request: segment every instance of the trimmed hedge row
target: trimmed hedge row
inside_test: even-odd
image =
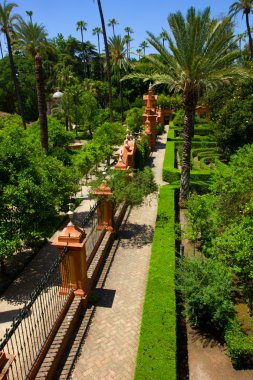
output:
[[[174,221],[175,216],[174,193],[174,189],[169,186],[162,186],[160,190],[157,219],[154,233],[147,285],[143,310],[139,344],[137,356],[137,362],[135,372],[135,380],[165,379],[176,380],[176,312],[175,289],[174,277],[175,273],[175,244]]]
[[[176,182],[180,180],[180,170],[174,167],[174,158],[175,146],[180,147],[177,140],[175,143],[175,129],[170,127],[167,140],[164,163],[163,166],[163,180],[171,184]],[[190,177],[191,181],[202,182],[206,182],[210,180],[211,170],[206,167],[205,170],[199,170],[196,168],[193,170],[191,170]],[[216,143],[213,144],[209,142],[203,143],[192,142],[192,146],[194,146],[195,150],[200,150],[205,149],[203,146],[207,147],[206,149],[214,149]]]
[[[201,170],[209,170],[209,171],[213,169],[211,168],[210,168],[209,164],[212,163],[216,163],[217,160],[219,160],[220,156],[219,154],[213,154],[213,155],[202,157],[200,160],[200,166]],[[208,164],[207,162],[208,160]]]
[[[163,166],[163,180],[169,183],[171,183],[180,179],[180,173],[178,169],[174,168],[174,155],[175,149],[174,134],[175,134],[174,130],[169,129],[167,137],[167,141],[165,155]]]
[[[216,149],[214,148],[216,147],[198,147],[200,148],[195,148],[191,150],[191,153],[192,157],[199,157],[199,155],[201,152],[212,153],[217,153]]]

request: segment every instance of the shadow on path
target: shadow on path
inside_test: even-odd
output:
[[[140,225],[129,223],[128,223],[124,226],[124,230],[120,233],[121,244],[123,248],[141,248],[146,245],[152,243],[153,235],[154,231],[153,227],[150,226],[145,224]]]

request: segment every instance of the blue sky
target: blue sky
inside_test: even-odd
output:
[[[167,17],[169,13],[173,13],[179,10],[184,14],[190,6],[194,6],[199,10],[203,10],[206,6],[210,6],[213,17],[218,17],[227,14],[229,7],[234,0],[226,1],[219,0],[205,1],[201,0],[191,1],[183,0],[179,1],[169,0],[101,0],[106,24],[110,18],[115,18],[119,23],[115,28],[116,34],[125,34],[124,27],[129,26],[134,30],[132,46],[134,51],[138,48],[140,43],[145,39],[147,30],[158,36],[163,28],[167,28]],[[50,38],[54,37],[61,32],[66,37],[70,34],[77,38],[81,38],[76,30],[76,22],[80,20],[87,22],[87,32],[85,32],[85,40],[89,40],[96,45],[96,38],[92,34],[92,29],[97,26],[100,26],[100,21],[98,9],[96,1],[90,0],[15,0],[11,0],[18,4],[15,12],[20,14],[26,19],[26,10],[32,10],[34,22],[42,23],[45,26]],[[236,33],[242,33],[245,29],[245,20],[240,15],[237,19],[237,24]],[[108,36],[112,36],[112,28],[107,28],[108,32]]]

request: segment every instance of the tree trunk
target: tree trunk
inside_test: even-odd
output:
[[[0,45],[1,57],[3,60],[3,53],[1,40],[0,39]]]
[[[67,115],[65,118],[65,126],[67,132],[69,129],[69,119]]]
[[[185,112],[184,121],[184,131],[183,152],[181,172],[180,193],[180,197],[179,201],[180,207],[185,207],[188,197],[190,189],[190,165],[191,149],[192,131],[194,127],[194,114],[196,106],[192,105],[184,105]]]
[[[101,4],[100,0],[97,0],[101,21],[103,35],[105,48],[106,57],[107,75],[108,83],[109,97],[109,101],[110,119],[111,123],[113,120],[112,101],[112,90],[111,77],[111,73],[110,58],[108,44],[107,40],[106,31],[103,13]]]
[[[250,27],[249,22],[249,15],[250,14],[246,13],[246,23],[248,35],[249,41],[250,56],[252,60],[253,58],[253,48],[252,39]]]
[[[11,70],[14,84],[18,102],[19,109],[22,120],[23,128],[26,129],[25,115],[23,102],[20,87],[19,82],[17,77],[17,73],[15,67],[13,56],[12,52],[11,43],[10,37],[8,33],[6,33],[6,38],[7,42],[8,52],[10,63]]]
[[[48,150],[48,133],[47,114],[47,110],[45,94],[44,83],[43,72],[42,63],[42,59],[39,54],[38,52],[35,57],[35,69],[36,83],[37,95],[38,107],[40,126],[40,133],[41,145],[43,149]]]
[[[1,274],[5,276],[7,275],[7,272],[5,263],[3,259],[1,261]]]
[[[119,75],[119,84],[120,96],[121,112],[121,121],[123,125],[124,118],[124,114],[123,95],[122,87],[121,76],[121,72]]]
[[[97,34],[98,40],[98,46],[99,58],[100,74],[100,80],[103,81],[103,72],[101,60],[101,54],[100,43],[100,39],[99,34]]]

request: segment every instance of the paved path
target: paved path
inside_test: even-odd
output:
[[[157,195],[148,197],[141,207],[133,209],[125,223],[120,235],[120,242],[104,286],[100,291],[100,298],[89,331],[74,369],[71,379],[76,380],[91,379],[102,380],[116,379],[123,380],[132,379],[134,374],[143,304],[153,235],[157,211]],[[157,141],[157,148],[150,158],[150,164],[153,170],[158,184],[163,184],[161,177],[162,167],[165,150],[166,134]]]

